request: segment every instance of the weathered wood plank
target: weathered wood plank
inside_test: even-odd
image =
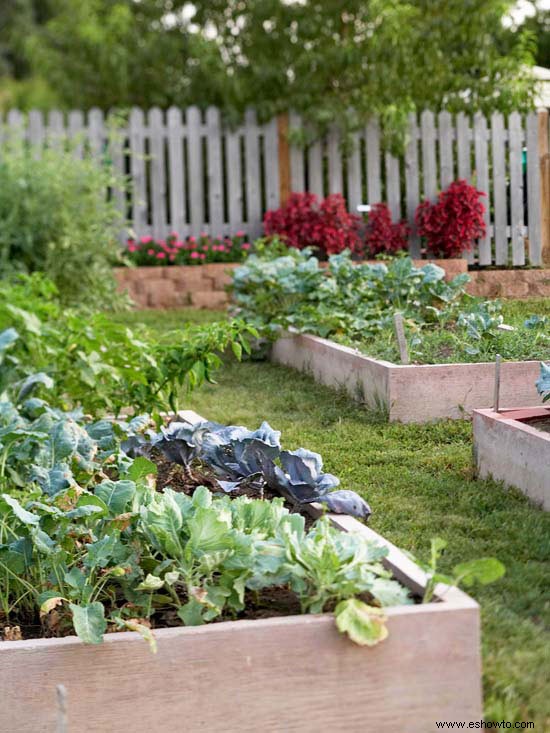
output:
[[[304,158],[305,154],[304,147],[300,145],[292,144],[290,148],[291,187],[292,192],[303,192],[306,190],[305,181],[305,171]],[[290,134],[294,130],[298,130],[302,128],[302,121],[300,115],[292,111],[289,116],[289,122]]]
[[[246,111],[245,120],[245,177],[247,204],[247,214],[245,230],[250,238],[255,238],[261,235],[263,230],[262,221],[261,178],[260,153],[260,133],[255,110],[251,108]]]
[[[529,260],[530,264],[537,266],[542,264],[541,230],[540,184],[540,172],[538,148],[538,120],[536,112],[531,112],[526,119],[527,167],[528,224],[529,252]]]
[[[401,219],[400,179],[399,160],[388,152],[385,155],[386,183],[386,197],[388,206],[394,220]]]
[[[187,127],[188,135],[187,139],[188,151],[188,176],[190,211],[190,231],[193,236],[199,236],[204,226],[204,199],[202,150],[200,129],[201,125],[201,114],[199,108],[191,105],[187,110]]]
[[[309,183],[308,190],[320,198],[324,197],[323,170],[323,150],[322,141],[317,138],[308,148],[307,153],[308,167]]]
[[[73,152],[78,158],[82,158],[84,149],[85,132],[84,131],[84,116],[81,110],[70,110],[68,117],[68,132],[71,142]]]
[[[488,148],[487,138],[488,132],[487,121],[483,114],[478,112],[474,118],[475,173],[476,187],[487,195],[482,199],[485,208],[484,219],[486,227],[486,236],[478,242],[478,257],[480,265],[490,265],[492,262],[490,222],[491,193],[489,185]]]
[[[165,164],[165,135],[163,113],[159,108],[154,107],[149,112],[148,118],[151,164],[151,213],[153,232],[154,237],[162,238],[166,236],[166,187]]]
[[[227,181],[229,225],[231,235],[242,229],[243,223],[242,202],[242,176],[240,146],[240,130],[229,130],[226,134]]]
[[[91,108],[88,114],[88,136],[90,153],[93,158],[99,161],[103,157],[104,149],[105,132],[103,111],[97,108]]]
[[[220,110],[212,106],[207,109],[206,116],[208,135],[208,146],[207,150],[208,162],[208,188],[210,223],[210,233],[215,237],[223,236],[224,230],[224,208],[223,185],[222,144],[222,134]],[[247,130],[250,112],[247,110]],[[247,150],[247,166],[248,164],[248,148]]]
[[[262,127],[264,138],[264,146],[266,203],[267,209],[276,209],[280,204],[280,187],[278,167],[278,139],[277,120],[273,119]]]
[[[524,215],[523,208],[524,193],[523,188],[523,172],[522,157],[523,139],[522,120],[519,113],[514,112],[509,115],[508,123],[509,137],[509,169],[510,191],[510,217],[512,256],[513,265],[525,265]]]
[[[348,208],[352,213],[356,213],[358,205],[363,204],[361,169],[361,161],[360,138],[358,133],[352,133],[350,141],[350,148],[347,158],[347,198]]]
[[[373,118],[368,121],[365,131],[366,145],[366,170],[368,204],[373,204],[381,202],[382,198],[381,187],[381,166],[380,143],[380,127],[377,119]]]
[[[143,236],[149,233],[147,210],[147,200],[145,154],[144,119],[144,112],[135,106],[130,113],[129,125],[130,159],[130,170],[133,184],[131,201],[132,221],[132,226],[136,236]]]
[[[457,114],[456,119],[457,149],[457,170],[458,178],[471,182],[471,161],[470,128],[469,119],[467,115],[461,112]]]
[[[431,111],[425,110],[421,116],[421,139],[422,153],[423,175],[423,197],[432,201],[436,198],[438,189],[437,180],[436,141],[436,135],[434,115]]]
[[[340,136],[336,127],[332,126],[328,134],[327,139],[328,173],[329,194],[338,193],[343,193],[342,158],[341,153]]]
[[[495,242],[495,264],[500,265],[508,265],[508,244],[506,228],[507,224],[506,170],[505,165],[505,147],[504,120],[501,113],[493,113],[491,117],[491,132],[493,175],[494,236]]]
[[[418,139],[419,133],[416,114],[410,113],[408,121],[408,139],[405,154],[405,185],[406,207],[406,214],[411,230],[409,251],[411,256],[416,258],[420,257],[420,239],[417,233],[414,221],[415,213],[420,200],[419,190],[420,184],[419,177],[418,154]]]
[[[57,110],[50,110],[48,114],[48,121],[46,134],[49,148],[56,150],[62,150],[64,147],[65,129],[63,112]]]
[[[170,219],[171,229],[183,237],[187,236],[186,206],[184,172],[183,139],[183,124],[181,110],[173,105],[168,109],[167,114],[168,158],[168,165],[170,200]]]
[[[127,211],[126,190],[125,155],[126,145],[126,131],[114,117],[108,119],[109,143],[109,149],[116,182],[112,189],[113,200],[122,220],[124,228],[120,235],[121,243],[125,240],[127,235],[126,228]]]
[[[445,190],[454,181],[454,156],[453,154],[454,140],[452,118],[451,114],[446,111],[439,112],[438,121],[439,143],[440,175],[440,184],[441,190]]]

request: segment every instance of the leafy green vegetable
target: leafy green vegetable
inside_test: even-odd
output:
[[[388,631],[385,625],[386,617],[381,609],[368,605],[354,598],[339,602],[335,610],[335,618],[337,627],[342,633],[346,633],[356,644],[373,646],[387,637]]]
[[[265,336],[274,337],[287,328],[328,338],[360,350],[369,355],[392,361],[400,360],[393,318],[398,311],[403,316],[411,360],[418,363],[445,363],[451,361],[492,361],[498,352],[506,359],[540,358],[549,352],[550,336],[544,327],[545,319],[532,318],[520,323],[511,331],[503,331],[502,305],[497,301],[482,301],[467,294],[465,288],[470,277],[464,273],[446,283],[443,269],[431,263],[416,268],[409,257],[401,256],[379,264],[354,263],[348,252],[331,256],[327,267],[322,267],[306,248],[272,260],[252,255],[233,274],[233,290],[236,312],[258,327]]]
[[[72,614],[74,628],[77,634],[85,643],[94,644],[100,644],[103,640],[103,635],[107,628],[107,624],[104,614],[104,607],[102,603],[98,602],[94,602],[84,606],[77,605],[71,603],[70,607]]]

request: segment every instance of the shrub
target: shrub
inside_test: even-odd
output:
[[[3,147],[0,163],[0,275],[5,276],[17,272],[30,273],[43,270],[56,285],[63,303],[73,303],[80,301],[104,307],[113,303],[116,298],[116,287],[111,272],[111,265],[119,250],[117,239],[122,223],[114,205],[107,196],[107,189],[121,183],[114,179],[110,166],[98,165],[89,159],[77,159],[70,150],[45,149],[38,159],[34,150],[21,143],[13,142]]]
[[[386,203],[378,203],[373,206],[368,218],[365,236],[365,247],[370,256],[375,256],[381,253],[394,254],[403,250],[407,250],[408,238],[410,231],[408,224],[404,220],[394,223],[392,222],[390,210]]]
[[[450,185],[447,190],[440,193],[436,204],[426,200],[418,206],[415,216],[415,220],[419,235],[425,239],[428,251],[432,255],[438,257],[456,257],[461,256],[463,252],[471,249],[475,240],[485,236],[486,228],[483,216],[485,208],[479,197],[487,195],[469,184],[464,180],[457,180]]]
[[[278,235],[289,245],[297,248],[314,247],[325,255],[336,254],[348,249],[356,253],[362,249],[359,233],[361,218],[348,212],[343,195],[333,194],[324,199],[320,204],[316,195],[307,193],[292,193],[284,206],[276,210],[268,211],[264,218],[264,230],[266,235]]]
[[[241,321],[222,321],[171,332],[160,339],[146,330],[137,333],[107,314],[65,307],[57,300],[55,286],[36,272],[33,276],[18,276],[16,284],[0,281],[0,330],[5,335],[3,340],[0,334],[0,393],[4,389],[6,381],[23,380],[38,371],[55,384],[55,393],[51,398],[52,405],[65,409],[81,406],[87,412],[120,414],[122,409],[131,408],[135,412],[146,411],[158,415],[159,411],[176,410],[184,390],[193,388],[205,380],[212,381],[214,372],[222,365],[221,355],[230,347],[238,358],[249,349],[247,338],[257,336],[256,331]]]

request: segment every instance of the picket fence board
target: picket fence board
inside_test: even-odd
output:
[[[528,215],[529,262],[533,265],[540,265],[542,261],[541,230],[540,191],[540,176],[538,138],[538,117],[536,113],[531,113],[527,116],[526,125],[527,163]]]
[[[366,128],[366,154],[367,176],[367,202],[371,205],[382,201],[381,186],[380,140],[380,128],[378,119],[370,119]]]
[[[414,221],[416,209],[420,200],[418,146],[419,130],[415,113],[409,114],[409,130],[408,141],[405,153],[405,177],[406,199],[406,215],[411,227],[411,232],[409,250],[412,258],[419,258],[421,252],[420,243],[420,239],[416,231]]]
[[[289,145],[290,181],[281,180],[277,118],[261,124],[254,109],[247,109],[240,127],[227,126],[218,108],[210,107],[204,111],[195,106],[184,110],[174,107],[167,110],[133,108],[125,121],[94,108],[86,112],[52,110],[47,116],[35,109],[26,114],[12,108],[0,120],[0,141],[21,139],[32,148],[32,154],[38,158],[45,146],[70,149],[78,156],[91,155],[100,165],[111,163],[119,176],[128,176],[132,186],[127,195],[115,187],[110,191],[120,212],[128,217],[131,230],[138,236],[148,234],[163,238],[173,231],[183,236],[205,232],[217,237],[243,229],[250,237],[261,236],[264,211],[280,206],[281,184],[293,191],[310,191],[321,198],[333,192],[346,195],[349,210],[355,212],[359,204],[386,201],[395,220],[404,215],[411,227],[410,252],[418,258],[422,246],[414,227],[414,215],[419,202],[425,198],[432,200],[456,178],[465,179],[487,194],[484,203],[487,234],[467,256],[470,262],[482,265],[540,265],[542,261],[541,180],[539,164],[539,137],[542,133],[536,113],[485,116],[426,111],[409,115],[404,154],[398,158],[386,145],[378,118],[371,118],[345,141],[334,126],[323,140],[310,137],[308,146]],[[299,114],[289,113],[289,130],[300,132],[303,124]]]

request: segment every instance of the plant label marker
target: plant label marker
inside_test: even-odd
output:
[[[410,364],[409,355],[404,330],[404,325],[403,318],[401,313],[396,313],[394,316],[394,324],[400,355],[401,363],[406,365]]]
[[[497,353],[495,361],[495,371],[494,394],[494,411],[499,413],[499,405],[500,383],[500,377],[501,355]]]

